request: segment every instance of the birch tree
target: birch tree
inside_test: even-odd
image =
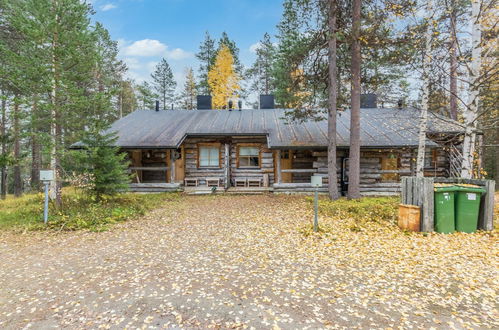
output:
[[[468,93],[469,92],[468,105],[464,110],[464,116],[465,132],[463,144],[462,156],[461,177],[466,178],[472,178],[473,174],[473,164],[475,148],[476,130],[476,122],[479,110],[479,82],[481,70],[481,54],[482,50],[481,45],[481,6],[482,2],[479,0],[472,0],[471,9],[471,61],[470,65]]]
[[[423,84],[419,129],[418,146],[416,166],[416,177],[424,177],[425,151],[428,115],[429,94],[430,78],[429,73],[432,57],[431,51],[432,49],[431,44],[432,32],[433,4],[433,0],[428,0],[426,7],[426,25],[424,41],[423,64],[422,84]]]
[[[238,98],[238,93],[241,89],[240,84],[239,86],[240,77],[236,71],[234,59],[230,50],[227,45],[222,45],[218,53],[214,64],[208,74],[208,81],[210,89],[212,93],[213,101],[213,109],[222,109],[226,108],[229,100]]]

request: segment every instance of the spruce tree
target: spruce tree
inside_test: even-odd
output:
[[[192,110],[196,108],[196,102],[197,90],[196,83],[194,75],[192,68],[187,68],[186,73],[186,80],[184,84],[184,87],[182,91],[180,96],[180,100],[181,104],[180,105],[181,109]]]
[[[199,52],[195,55],[200,62],[199,69],[199,92],[206,95],[210,95],[210,90],[208,82],[208,73],[214,63],[216,55],[215,40],[211,38],[211,37],[208,31],[205,32],[205,38],[201,44],[200,43]]]
[[[112,196],[127,189],[130,181],[130,176],[127,172],[128,164],[125,160],[127,154],[119,152],[119,148],[114,146],[117,138],[114,132],[105,131],[100,125],[94,124],[84,135],[82,141],[84,147],[77,157],[81,167],[79,172],[89,174],[92,181],[88,192],[95,196],[96,200],[100,201],[104,195]]]
[[[256,59],[252,66],[246,71],[246,77],[251,80],[250,90],[258,94],[272,94],[274,90],[274,80],[273,69],[275,53],[275,48],[268,33],[265,33],[263,38],[260,42],[259,46],[256,50]]]
[[[173,103],[174,99],[174,94],[176,85],[171,68],[164,57],[157,65],[154,72],[151,75],[153,82],[153,86],[155,90],[160,97],[160,102],[163,110],[170,108],[169,105]]]

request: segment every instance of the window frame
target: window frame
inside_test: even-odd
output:
[[[236,166],[237,168],[246,169],[261,169],[262,167],[262,155],[261,144],[259,143],[239,143],[241,144],[237,144],[236,157]],[[245,147],[250,147],[257,148],[258,150],[258,166],[241,166],[240,163],[240,149]],[[255,157],[253,156],[242,156],[245,157]]]
[[[220,152],[221,144],[222,143],[198,143],[197,146],[197,168],[203,169],[208,168],[221,168],[222,166],[221,151]],[[202,147],[209,148],[216,148],[218,151],[218,165],[206,166],[201,166],[201,158],[200,160],[201,154],[201,148],[204,148]]]

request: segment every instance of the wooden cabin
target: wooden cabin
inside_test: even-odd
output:
[[[137,191],[161,191],[182,190],[195,192],[210,191],[232,191],[307,192],[313,190],[310,184],[310,176],[323,175],[325,185],[322,190],[327,191],[327,121],[308,120],[301,122],[289,121],[285,109],[258,109],[254,110],[138,110],[115,122],[110,129],[118,134],[117,144],[123,151],[128,153],[133,181],[131,189]],[[392,195],[400,192],[400,177],[414,175],[417,149],[419,112],[415,109],[399,108],[361,108],[361,192],[365,195]],[[463,130],[459,124],[431,113],[428,125],[427,152],[425,174],[429,176],[447,176],[451,175],[449,148],[450,137],[461,134]],[[350,111],[338,112],[337,129],[337,145],[338,189],[343,192],[348,188],[348,156]],[[442,136],[449,137],[443,142]]]

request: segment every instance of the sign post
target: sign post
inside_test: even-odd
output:
[[[317,232],[319,227],[318,222],[318,188],[323,186],[322,185],[322,176],[314,175],[311,178],[311,186],[315,188],[314,210],[314,221],[313,228],[314,232]]]
[[[47,224],[48,220],[48,212],[49,190],[49,186],[51,181],[54,180],[54,171],[52,170],[40,170],[40,180],[43,182],[44,186],[45,193],[44,208],[44,224]]]

